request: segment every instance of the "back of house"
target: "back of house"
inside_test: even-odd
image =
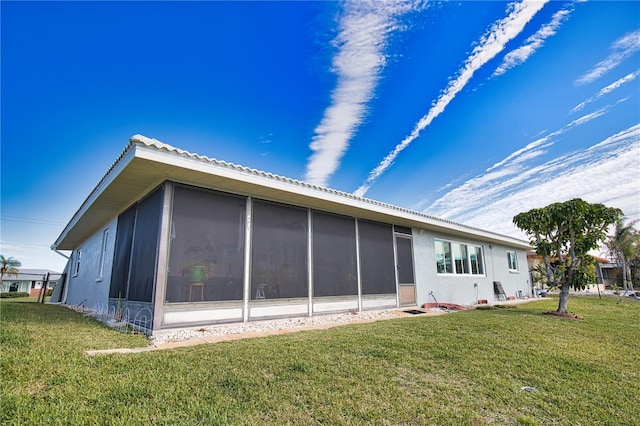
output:
[[[84,202],[51,248],[72,251],[64,281],[57,286],[52,301],[123,315],[127,322],[151,334],[164,329],[342,312],[420,306],[431,303],[451,303],[463,305],[532,295],[526,259],[527,242],[369,199],[190,153],[136,134]]]

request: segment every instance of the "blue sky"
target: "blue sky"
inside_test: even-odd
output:
[[[342,190],[512,236],[525,238],[510,222],[515,213],[576,197],[621,208],[631,218],[640,218],[640,3],[634,1],[440,2],[412,1],[232,2],[1,2],[1,126],[2,254],[20,259],[24,267],[62,270],[66,260],[48,248],[132,136],[138,133],[195,153]]]

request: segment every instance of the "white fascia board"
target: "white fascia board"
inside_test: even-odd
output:
[[[530,249],[528,242],[518,239],[421,214],[417,212],[330,189],[326,189],[302,182],[243,167],[237,166],[184,152],[180,153],[151,146],[136,145],[135,153],[136,157],[185,169],[265,188],[269,192],[275,191],[283,195],[290,194],[297,198],[301,197],[317,200],[336,206],[344,206],[352,210],[358,210],[364,212],[374,212],[382,215],[401,220],[395,222],[409,223],[418,228],[423,227],[428,230],[434,230],[445,233],[463,234],[473,238],[495,242],[522,249]]]

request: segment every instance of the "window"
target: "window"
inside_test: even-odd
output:
[[[453,273],[453,268],[451,256],[451,243],[445,241],[435,240],[436,255],[437,273]]]
[[[74,274],[72,275],[76,276],[79,274],[81,261],[82,254],[82,250],[83,249],[79,248],[76,253],[75,263],[74,270]]]
[[[455,261],[455,268],[457,273],[469,274],[469,265],[467,251],[467,246],[457,243],[452,243]]]
[[[442,274],[484,275],[482,247],[478,246],[436,239],[435,242],[435,252],[437,273]]]
[[[102,244],[100,262],[99,278],[101,279],[103,277],[104,273],[104,268],[106,260],[107,243],[108,237],[108,229],[103,230],[102,240]]]
[[[507,253],[508,267],[510,271],[518,271],[517,257],[515,251],[507,251]]]
[[[474,275],[484,275],[482,251],[481,247],[477,246],[470,246],[471,254],[470,252],[471,273]]]

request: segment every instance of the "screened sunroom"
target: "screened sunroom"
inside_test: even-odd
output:
[[[163,326],[173,326],[228,321],[238,321],[294,315],[311,315],[315,313],[396,306],[396,257],[392,225],[244,196],[167,181],[149,195],[118,216],[114,257],[109,296],[111,303],[127,303],[133,317],[135,309],[159,308],[164,312],[159,318]],[[413,262],[410,256],[404,263],[413,275]],[[168,226],[161,227],[162,216],[168,217]],[[166,255],[162,255],[155,247],[166,247]],[[151,303],[162,294],[162,304]],[[158,268],[166,272],[154,279]],[[164,216],[162,208],[169,210]]]
[[[472,304],[478,299],[493,296],[493,281],[500,281],[509,295],[527,291],[528,276],[512,264],[526,264],[526,242],[376,201],[204,157],[138,135],[131,138],[130,143],[92,191],[51,248],[72,251],[67,280],[57,287],[54,301],[98,309],[107,306],[110,313],[125,306],[130,320],[150,333],[163,329],[232,322],[421,305],[436,298],[441,302]]]

